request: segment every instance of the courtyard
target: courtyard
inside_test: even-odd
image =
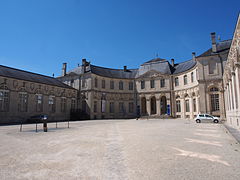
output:
[[[135,180],[148,179],[154,180],[188,179],[223,179],[232,180],[239,179],[240,175],[240,146],[234,138],[228,132],[222,124],[203,123],[198,124],[191,120],[175,119],[151,119],[149,120],[96,120],[88,121],[70,122],[70,128],[67,128],[67,122],[59,123],[57,130],[54,123],[48,123],[48,132],[42,132],[42,125],[39,125],[39,130],[36,134],[34,124],[23,126],[23,131],[19,133],[19,126],[0,126],[0,179],[84,179],[91,180],[100,179],[104,180],[125,179]]]

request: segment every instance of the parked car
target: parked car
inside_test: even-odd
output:
[[[209,122],[219,123],[219,117],[217,117],[207,114],[198,114],[196,118],[195,119],[196,122],[199,123],[204,122],[208,122],[211,121]]]
[[[47,115],[34,115],[36,116],[31,116],[28,120],[29,123],[37,123],[35,122],[40,123],[41,123],[45,121],[47,121],[48,117]]]

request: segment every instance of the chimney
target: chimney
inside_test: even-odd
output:
[[[63,63],[62,72],[62,76],[65,76],[66,75],[67,67],[67,63]]]
[[[124,72],[127,72],[127,66],[124,66]]]
[[[85,73],[86,71],[86,63],[87,65],[86,61],[87,63],[86,59],[82,59],[83,72]]]
[[[192,52],[192,60],[196,61],[196,53],[194,52]]]
[[[174,68],[175,62],[175,60],[173,59],[171,59],[171,63]]]
[[[211,33],[212,49],[212,52],[217,52],[216,38],[216,33],[214,32]]]

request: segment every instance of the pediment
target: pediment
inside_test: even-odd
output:
[[[158,71],[154,70],[149,70],[151,71],[148,71],[140,76],[138,77],[141,78],[151,78],[162,77],[165,75],[163,74]]]

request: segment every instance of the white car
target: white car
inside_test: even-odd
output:
[[[215,123],[219,123],[219,117],[212,116],[208,114],[198,114],[196,118],[194,120],[198,123],[200,123],[206,121],[210,121]]]

